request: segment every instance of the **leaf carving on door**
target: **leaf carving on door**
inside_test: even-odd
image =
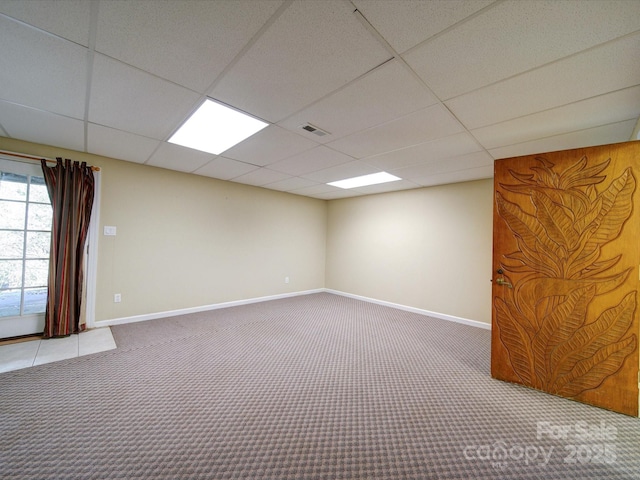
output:
[[[499,185],[506,191],[528,197],[532,204],[534,214],[528,213],[496,191],[497,211],[514,236],[519,250],[505,256],[500,267],[518,278],[511,289],[505,289],[504,297],[495,297],[494,306],[500,339],[508,354],[513,370],[523,384],[566,397],[574,397],[585,391],[599,387],[607,378],[620,370],[624,361],[637,347],[636,334],[628,335],[636,307],[636,291],[628,292],[619,303],[605,306],[604,311],[586,314],[595,297],[620,289],[632,270],[617,268],[622,255],[602,258],[602,248],[618,237],[633,208],[632,196],[636,185],[632,170],[628,168],[608,185],[604,186],[608,176],[602,175],[611,159],[589,167],[586,156],[559,173],[554,170],[554,164],[544,157],[537,157],[538,165],[530,169],[530,173],[509,172],[515,183]]]

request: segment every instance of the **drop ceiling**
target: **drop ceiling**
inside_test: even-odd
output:
[[[221,0],[201,1],[179,0],[0,0],[0,135],[154,166],[323,199],[332,199],[488,178],[492,176],[494,159],[548,151],[636,140],[640,105],[640,1],[634,0],[503,0]],[[218,156],[166,143],[169,137],[206,98],[216,99],[269,122],[270,126]],[[383,170],[403,180],[346,191],[325,183]],[[322,137],[301,128],[308,123],[328,133]]]

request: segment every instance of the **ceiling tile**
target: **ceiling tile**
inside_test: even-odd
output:
[[[84,0],[31,1],[21,0],[0,0],[0,12],[27,23],[41,29],[67,39],[84,46],[88,47],[91,3]]]
[[[390,55],[357,20],[349,3],[340,0],[307,1],[295,0],[235,65],[224,76],[211,93],[212,97],[271,122],[277,122],[297,111],[321,97],[339,88],[389,59]]]
[[[281,4],[283,0],[262,0],[258,2],[252,0],[171,2],[152,0],[109,1],[100,3],[96,44],[96,50],[152,73],[203,93],[208,89],[216,78],[250,40]]]
[[[472,135],[486,148],[494,148],[524,142],[555,135],[636,118],[640,117],[640,86],[636,86],[545,111],[473,130]]]
[[[276,182],[288,178],[288,175],[265,168],[259,168],[243,175],[233,178],[232,182],[247,184],[256,186],[260,186]]]
[[[226,180],[237,177],[252,171],[258,169],[259,167],[231,159],[220,156],[218,156],[205,165],[193,172],[195,174]]]
[[[173,144],[163,142],[146,164],[173,170],[185,172],[193,172],[209,162],[214,156],[210,154],[192,149]]]
[[[360,193],[353,189],[337,189],[330,192],[327,192],[307,195],[316,198],[326,200],[333,200],[353,197],[361,195]],[[295,191],[290,193],[296,193]]]
[[[330,147],[356,158],[363,158],[426,142],[430,140],[454,134],[462,131],[463,127],[450,113],[444,106],[437,104],[389,122],[351,135],[328,144]]]
[[[323,183],[311,186],[295,189],[290,192],[296,194],[300,195],[315,196],[321,194],[329,193],[334,192],[342,192],[346,190],[331,186]]]
[[[270,125],[247,139],[228,150],[224,152],[224,156],[230,158],[259,166],[264,166],[272,164],[286,158],[317,146],[317,142],[307,139],[275,125]]]
[[[640,84],[640,63],[636,58],[640,48],[640,33],[587,51],[459,97],[446,102],[451,111],[469,128],[473,129],[556,107]]]
[[[191,91],[102,55],[95,55],[93,81],[88,121],[160,140],[166,139],[180,124],[194,108],[200,96]]]
[[[270,165],[269,168],[278,171],[291,175],[297,176],[353,161],[352,157],[320,145],[313,148]]]
[[[375,126],[434,104],[438,101],[409,71],[396,60],[392,60],[379,67],[340,90],[281,122],[279,125],[308,136],[318,142],[325,143],[345,136],[360,130]],[[299,127],[308,122],[330,133],[330,135],[319,137],[303,130]]]
[[[426,185],[465,181],[492,176],[492,155],[510,156],[630,140],[640,113],[640,1],[512,0],[260,0],[206,1],[158,0],[0,0],[0,66],[0,106],[0,135],[41,143],[324,199],[341,198]],[[267,128],[219,156],[164,143],[204,99],[206,94],[273,123]],[[323,183],[382,170],[400,175],[403,181],[351,190],[336,189]],[[321,138],[298,128],[308,122],[330,133]],[[402,58],[393,55],[388,45],[402,53]]]
[[[0,66],[0,99],[9,101],[51,112],[82,119],[84,114],[87,68],[87,58],[86,49],[74,43],[41,32],[0,16]]]
[[[0,119],[9,136],[17,139],[79,151],[84,151],[84,123],[79,120],[5,102],[0,101]]]
[[[597,127],[531,141],[499,148],[489,150],[489,153],[496,159],[506,158],[531,154],[593,146],[624,142],[629,140],[635,126],[637,119],[634,119],[626,121]]]
[[[448,99],[556,60],[637,30],[640,16],[640,2],[633,0],[610,2],[574,0],[557,1],[553,0],[524,2],[520,0],[512,0],[501,3],[453,29],[409,52],[404,58],[442,100]]]
[[[472,136],[467,133],[458,133],[450,136],[402,149],[397,150],[387,153],[362,159],[362,161],[388,171],[401,168],[412,165],[437,162],[441,159],[478,151],[483,149]]]
[[[322,170],[303,175],[302,177],[321,183],[326,183],[349,178],[376,173],[380,171],[378,168],[371,166],[359,161],[353,161],[348,163],[339,165]]]
[[[298,177],[290,177],[268,184],[266,188],[282,191],[290,191],[303,188],[313,186],[318,184],[316,182]]]
[[[428,163],[392,170],[389,171],[394,175],[413,181],[431,175],[457,171],[493,165],[493,158],[487,152],[481,151]]]
[[[373,26],[397,52],[401,53],[442,31],[494,2],[496,0],[477,0],[473,1],[463,0],[432,1],[416,0],[391,1],[387,0],[352,0],[356,7]]]
[[[88,150],[95,154],[138,163],[145,163],[160,143],[158,140],[151,139],[119,130],[114,129],[90,123],[88,125]]]
[[[423,186],[433,186],[464,182],[492,178],[493,176],[494,165],[470,169],[433,175],[413,180],[415,181]]]
[[[413,189],[421,187],[421,185],[415,183],[407,180],[399,180],[401,181],[390,182],[352,189],[361,194],[373,194],[404,190]]]

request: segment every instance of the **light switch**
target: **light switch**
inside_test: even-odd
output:
[[[104,226],[104,235],[107,236],[115,236],[116,234],[116,226]]]

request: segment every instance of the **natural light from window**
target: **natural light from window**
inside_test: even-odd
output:
[[[401,180],[402,179],[386,172],[379,172],[377,173],[355,177],[338,181],[327,183],[330,185],[344,189],[348,189],[360,187]]]
[[[46,185],[43,178],[26,174],[0,171],[0,318],[26,315],[45,312],[47,293],[49,254],[52,219],[52,211]]]
[[[198,109],[176,132],[168,142],[217,155],[225,151],[268,126],[268,124],[246,114],[209,99],[207,99]]]

